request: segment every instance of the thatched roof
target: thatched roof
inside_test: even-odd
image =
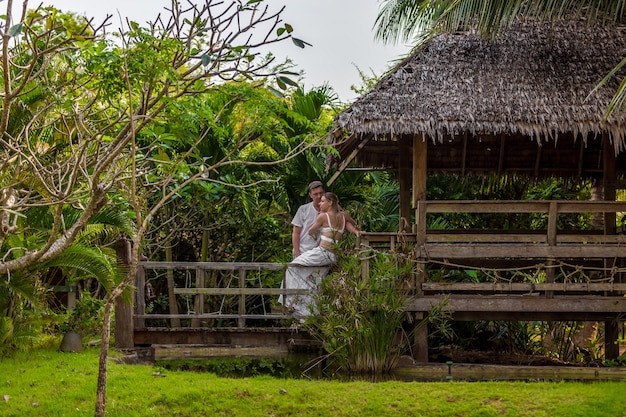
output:
[[[618,153],[625,151],[626,119],[624,115],[613,116],[607,121],[603,120],[606,109],[621,80],[621,76],[615,77],[604,87],[589,95],[601,80],[626,54],[625,28],[608,25],[590,27],[584,23],[570,21],[552,24],[519,23],[493,40],[485,40],[473,33],[442,34],[429,41],[379,81],[371,91],[359,98],[337,117],[333,138],[343,157],[356,148],[363,138],[372,138],[372,142],[396,140],[404,135],[421,135],[436,145],[470,138],[507,136],[507,141],[522,140],[525,147],[566,140],[570,146],[579,139],[588,147],[588,138],[607,134]],[[365,148],[355,160],[362,165],[388,166],[379,150]],[[339,145],[339,137],[349,138]]]

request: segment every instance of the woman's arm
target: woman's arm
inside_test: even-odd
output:
[[[309,235],[314,236],[315,236],[319,229],[324,226],[323,221],[324,223],[324,215],[320,214],[316,219],[315,223],[309,228],[308,233]]]
[[[348,222],[348,220],[346,217],[346,223],[345,227],[347,231],[356,235],[357,237],[360,236],[360,231],[357,229],[355,224],[353,223],[355,222]],[[344,213],[344,217],[346,216],[350,217],[348,215]]]

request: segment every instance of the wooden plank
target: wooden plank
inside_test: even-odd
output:
[[[579,381],[626,381],[626,369],[618,367],[599,367],[528,365],[500,365],[465,363],[454,363],[449,366],[445,363],[420,363],[416,364],[412,362],[405,363],[401,360],[399,364],[389,372],[399,381],[448,381],[452,380],[471,381],[505,381],[509,380],[528,381],[562,381],[566,380]]]
[[[266,288],[235,288],[175,288],[175,294],[180,295],[197,295],[201,294],[206,295],[214,295],[223,296],[234,295],[238,296],[243,295],[278,295],[282,294],[289,295],[305,295],[310,293],[310,290],[296,289]]]
[[[522,213],[529,213],[540,212],[547,213],[549,208],[549,201],[518,201],[496,200],[491,201],[477,200],[449,200],[445,201],[427,200],[427,213]]]
[[[287,265],[280,263],[256,262],[174,262],[161,262],[147,261],[138,263],[145,269],[163,269],[186,270],[204,269],[205,270],[224,270],[228,271],[244,269],[245,270],[261,271],[272,270],[283,270]]]
[[[399,152],[398,156],[399,164],[398,174],[399,194],[399,221],[398,230],[403,231],[410,231],[412,222],[411,217],[411,204],[412,164],[409,142],[406,136],[399,138]]]
[[[238,326],[242,328],[245,327],[245,319],[241,317],[246,314],[246,296],[244,293],[240,293],[239,297],[238,306],[238,312],[240,317],[238,321]],[[246,271],[242,269],[239,272],[239,289],[242,290],[246,288],[245,285]]]
[[[145,298],[145,287],[146,283],[145,270],[141,265],[139,265],[135,279],[135,284],[136,288],[135,295],[135,311],[134,318],[135,316],[134,328],[145,328],[145,321],[138,317],[138,315],[145,314],[146,303]]]
[[[585,313],[589,312],[600,313],[611,313],[618,314],[626,312],[626,297],[576,296],[556,296],[549,300],[543,297],[530,295],[526,296],[455,296],[436,295],[417,298],[407,306],[407,311],[421,311],[426,312],[442,304],[444,311],[459,312],[513,312],[538,313],[542,312],[557,313]]]
[[[567,235],[561,234],[557,235],[557,243],[566,243],[564,244],[573,243],[596,244],[626,244],[626,235],[595,235],[585,234],[582,231],[581,234],[575,235]]]
[[[559,213],[587,213],[603,212],[612,213],[626,211],[626,202],[622,201],[603,201],[600,200],[596,201],[558,201],[559,210],[558,208]]]
[[[496,231],[491,230],[428,230],[426,238],[427,243],[508,243],[548,243],[547,230],[502,230]],[[562,231],[556,235],[556,243],[571,243],[588,244],[592,243],[605,244],[626,244],[626,235],[607,235],[597,234],[592,231],[578,231],[574,233]],[[416,235],[412,233],[403,234],[378,232],[374,233],[363,232],[363,237],[367,239],[368,243],[388,243],[393,239],[409,242],[416,242]]]
[[[531,234],[521,233],[523,234],[507,233],[502,234],[494,233],[475,234],[473,233],[440,233],[434,234],[428,233],[426,240],[427,243],[504,243],[547,243],[547,236],[539,234]]]
[[[468,213],[548,213],[550,204],[556,202],[558,213],[613,212],[626,211],[626,202],[604,201],[580,201],[558,200],[495,200],[491,201],[479,200],[447,200],[445,201],[427,200],[427,213],[457,213],[461,212]]]
[[[136,318],[149,319],[214,319],[218,318],[233,319],[282,319],[290,318],[290,315],[280,314],[246,314],[242,315],[238,314],[206,313],[201,314],[156,314],[151,314],[135,315]]]
[[[441,292],[462,291],[499,292],[524,292],[528,293],[535,292],[551,291],[562,292],[572,291],[581,292],[615,292],[626,292],[626,283],[539,283],[478,283],[456,282],[427,282],[422,284],[422,291],[437,291]]]
[[[560,259],[579,258],[620,258],[626,255],[624,246],[618,245],[579,245],[573,244],[565,246],[549,246],[537,244],[482,244],[478,245],[470,244],[427,244],[416,248],[417,257],[438,259],[479,258],[552,258]]]
[[[258,347],[217,346],[164,345],[153,345],[155,360],[197,359],[202,359],[220,357],[249,357],[268,358],[285,357],[288,353],[288,347],[285,345],[277,345],[273,347],[262,346]]]

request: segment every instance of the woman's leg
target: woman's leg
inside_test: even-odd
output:
[[[319,247],[317,247],[297,257],[287,268],[284,281],[280,288],[306,290],[307,294],[279,296],[278,302],[282,304],[293,312],[294,317],[299,318],[307,317],[315,312],[315,301],[314,296],[321,281],[328,273],[330,269],[330,264],[335,261],[334,255],[330,252]]]

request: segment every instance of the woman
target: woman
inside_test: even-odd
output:
[[[314,299],[313,295],[321,281],[329,273],[330,265],[336,262],[336,257],[333,251],[335,246],[343,237],[346,230],[359,236],[359,232],[353,223],[346,221],[347,215],[339,209],[338,198],[334,193],[326,192],[322,197],[320,203],[320,214],[313,225],[309,228],[308,233],[318,241],[318,246],[296,257],[287,268],[282,288],[293,289],[308,289],[310,294],[303,295],[280,295],[278,301],[291,311],[294,317],[299,318],[301,322],[314,311]]]

